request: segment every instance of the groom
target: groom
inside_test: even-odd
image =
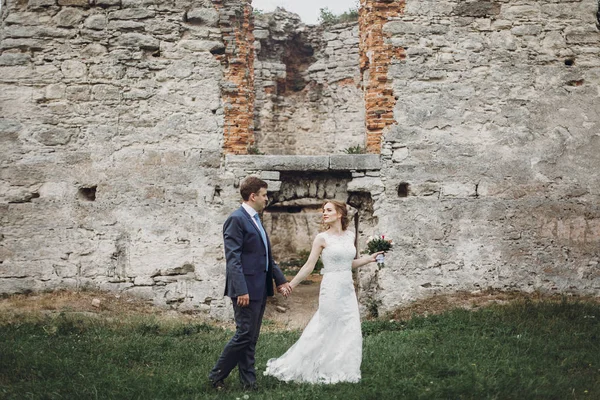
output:
[[[224,380],[237,364],[241,383],[245,389],[257,390],[255,367],[255,348],[258,339],[267,297],[273,295],[273,278],[276,283],[278,291],[287,297],[293,290],[274,261],[269,240],[257,214],[265,209],[268,200],[267,193],[267,183],[254,176],[249,176],[240,183],[240,191],[243,201],[242,206],[233,212],[224,223],[223,230],[224,246],[226,258],[226,278],[225,295],[231,298],[233,304],[236,333],[227,344],[208,378],[215,389],[224,389]]]

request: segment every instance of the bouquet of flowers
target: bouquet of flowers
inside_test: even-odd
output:
[[[391,250],[394,243],[391,238],[386,238],[385,235],[377,235],[373,236],[369,236],[367,239],[367,246],[366,253],[371,254],[378,252]],[[376,258],[378,267],[381,268],[384,266],[384,261],[385,259],[384,254],[379,254]]]

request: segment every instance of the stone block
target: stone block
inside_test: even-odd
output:
[[[32,75],[32,69],[28,66],[2,66],[0,69],[0,75],[4,81],[19,80],[19,79],[30,78]]]
[[[16,48],[24,50],[43,50],[49,42],[47,40],[33,39],[20,39],[4,38],[0,43],[0,48],[4,50],[7,49],[12,49]]]
[[[61,99],[64,98],[66,89],[66,85],[62,83],[55,83],[57,84],[52,84],[47,86],[45,90],[45,98],[51,100]]]
[[[159,5],[166,3],[164,0],[121,0],[121,4],[123,8],[138,7],[156,6]]]
[[[329,168],[332,170],[377,170],[381,168],[380,157],[378,154],[349,154],[345,155],[331,155],[329,158],[330,163]]]
[[[181,40],[178,45],[189,51],[198,52],[216,50],[224,47],[223,43],[218,41],[212,40]]]
[[[108,51],[106,47],[100,44],[96,43],[92,43],[88,45],[81,51],[82,56],[86,58],[95,57],[101,56],[107,53]],[[90,73],[92,69],[93,68],[90,68]]]
[[[533,25],[527,24],[529,25],[520,25],[516,26],[511,29],[511,33],[516,36],[535,36],[539,35],[542,31],[542,26],[540,25]]]
[[[84,25],[87,29],[101,30],[105,29],[107,26],[107,17],[103,14],[96,14],[90,16],[85,20]]]
[[[15,24],[17,25],[21,25],[36,26],[40,24],[40,20],[38,12],[12,12],[7,15],[5,19],[6,26]]]
[[[29,54],[19,53],[5,53],[0,55],[0,66],[7,66],[26,65],[31,62],[31,57]]]
[[[276,191],[280,191],[281,189],[282,182],[280,181],[265,180],[265,181],[268,185],[268,191],[271,192]]]
[[[117,6],[121,5],[121,0],[95,0],[95,5],[100,7]]]
[[[267,39],[269,36],[269,31],[267,30],[257,29],[259,30],[254,30],[254,36],[256,40],[258,40]]]
[[[87,68],[85,64],[77,60],[65,60],[61,66],[61,70],[66,78],[79,78],[85,76],[87,73]]]
[[[0,141],[8,136],[14,136],[16,139],[16,134],[22,130],[23,126],[20,122],[16,120],[12,120],[4,118],[0,118]]]
[[[513,5],[505,3],[501,8],[501,13],[502,17],[506,19],[513,20],[521,18],[527,19],[528,18],[535,18],[541,16],[541,4],[521,5]]]
[[[210,8],[199,8],[191,10],[186,14],[187,22],[191,23],[207,25],[208,26],[217,27],[219,22],[219,13],[217,10]]]
[[[155,50],[159,49],[160,44],[159,40],[151,36],[138,33],[124,33],[117,37],[116,43],[120,46],[132,48],[133,47],[138,47],[142,49],[151,50]]]
[[[74,134],[74,131],[56,126],[46,126],[35,129],[33,134],[33,138],[39,142],[47,146],[52,146],[63,145],[68,144]]]
[[[347,188],[348,192],[367,192],[376,194],[377,193],[382,193],[384,189],[384,185],[380,178],[373,177],[358,177],[360,178],[355,178],[350,181]]]
[[[462,198],[475,197],[476,193],[476,188],[475,184],[469,183],[451,182],[453,183],[448,183],[442,184],[441,189],[441,197]]]
[[[453,13],[458,16],[465,17],[474,17],[478,18],[487,17],[491,17],[500,14],[501,6],[499,2],[492,1],[486,0],[477,1],[465,2],[460,3],[454,8]]]
[[[155,17],[156,12],[147,9],[139,8],[130,8],[124,9],[114,11],[109,13],[109,20],[116,19],[133,19],[135,20]]]
[[[89,5],[89,0],[58,0],[58,5],[63,6],[67,6],[84,7],[88,7]]]
[[[421,35],[427,32],[427,27],[417,22],[407,21],[393,21],[386,23],[383,27],[383,32],[384,32],[390,35],[407,35],[412,34],[417,35]]]
[[[134,285],[137,286],[153,286],[155,282],[153,278],[149,276],[136,276],[134,280]]]
[[[300,156],[278,155],[226,155],[226,166],[229,168],[237,168],[249,171],[267,170],[284,171],[325,171],[329,169],[329,156]]]
[[[119,100],[119,88],[115,86],[111,85],[106,85],[103,84],[99,85],[94,85],[92,90],[92,94],[95,100]]]
[[[260,178],[264,180],[267,180],[276,181],[280,179],[280,172],[278,171],[262,171],[260,174]]]
[[[134,30],[143,31],[148,25],[143,22],[131,20],[113,20],[108,23],[108,29],[113,30]]]
[[[69,188],[67,182],[47,182],[42,184],[39,190],[39,194],[41,198],[48,199],[52,199],[57,200],[65,198],[69,193]]]
[[[89,85],[75,85],[73,86],[69,86],[66,91],[66,96],[69,100],[74,101],[89,101],[91,96],[90,95],[91,91]]]
[[[31,8],[37,8],[42,7],[53,6],[57,4],[57,0],[29,0],[28,3],[28,7]]]
[[[81,10],[74,8],[65,8],[58,13],[54,18],[57,26],[62,27],[75,27],[80,23],[83,18],[83,13]]]

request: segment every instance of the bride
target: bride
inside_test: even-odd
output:
[[[358,382],[361,377],[360,367],[362,359],[362,337],[358,305],[352,277],[352,269],[374,262],[378,253],[355,259],[354,232],[347,230],[349,222],[345,203],[333,200],[325,203],[323,207],[323,221],[327,228],[315,237],[309,258],[290,284],[294,288],[312,272],[320,255],[324,265],[322,272],[323,277],[320,289],[318,309],[306,327],[298,341],[281,357],[269,360],[264,375],[273,376],[284,381],[319,383]]]

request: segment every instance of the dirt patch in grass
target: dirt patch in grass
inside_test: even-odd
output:
[[[385,318],[400,320],[407,320],[414,316],[433,315],[440,314],[446,311],[457,308],[472,309],[476,309],[496,304],[505,304],[517,301],[561,301],[565,300],[591,302],[600,303],[600,297],[586,296],[580,296],[569,294],[546,294],[538,292],[528,293],[515,291],[509,292],[489,289],[485,290],[472,292],[462,291],[450,294],[440,295],[425,299],[416,301],[409,305],[399,308],[392,312],[386,314]]]
[[[57,291],[57,292],[17,295],[0,298],[0,324],[16,319],[41,317],[60,313],[83,314],[89,316],[116,318],[145,315],[167,320],[176,320],[182,322],[203,322],[230,329],[234,328],[232,322],[221,322],[209,319],[208,315],[200,313],[179,312],[173,309],[161,308],[141,299],[121,294],[93,291]],[[448,310],[457,308],[476,309],[494,304],[502,304],[517,301],[561,301],[565,299],[600,303],[600,297],[565,295],[558,294],[552,295],[538,293],[506,292],[494,290],[475,292],[460,292],[423,299],[386,314],[381,318],[399,320],[406,320],[416,316],[440,314]],[[303,329],[318,307],[318,298],[321,275],[311,275],[306,282],[299,286],[290,298],[286,299],[278,294],[268,301],[263,326],[265,331]]]

